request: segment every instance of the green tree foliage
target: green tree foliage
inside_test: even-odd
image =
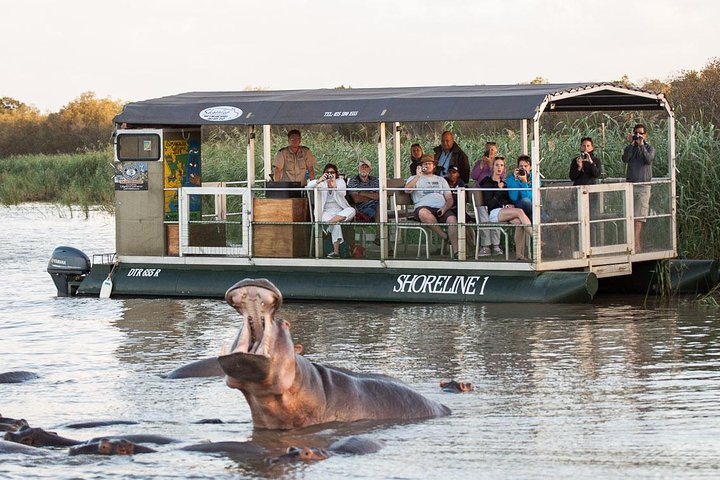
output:
[[[0,158],[6,158],[15,155],[53,153],[71,153],[105,148],[110,144],[113,127],[113,119],[122,109],[122,101],[97,98],[93,92],[86,92],[63,107],[59,112],[46,115],[39,114],[38,110],[10,97],[0,98]]]
[[[58,113],[50,114],[47,119],[47,125],[54,139],[52,143],[57,152],[66,153],[81,150],[91,150],[101,148],[110,143],[113,130],[113,119],[122,109],[122,102],[115,100],[107,99],[98,99],[93,92],[86,92],[62,108]]]
[[[0,158],[19,154],[40,152],[41,143],[35,140],[41,136],[43,118],[36,109],[10,97],[1,97],[0,102]]]

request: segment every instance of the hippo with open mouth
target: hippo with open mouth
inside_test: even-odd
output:
[[[218,360],[224,372],[227,386],[241,390],[249,404],[255,429],[290,429],[330,422],[351,422],[363,420],[381,420],[408,421],[447,415],[451,413],[448,407],[424,397],[399,380],[384,375],[355,373],[341,368],[316,364],[298,354],[292,340],[287,322],[274,316],[282,303],[282,293],[266,279],[245,279],[232,286],[225,294],[225,300],[243,316],[243,325],[228,354],[221,355]]]

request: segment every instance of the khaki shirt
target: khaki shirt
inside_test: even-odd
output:
[[[297,153],[293,154],[288,147],[282,148],[277,154],[274,160],[273,166],[282,170],[282,178],[274,180],[279,181],[289,181],[300,182],[303,187],[307,184],[306,175],[306,171],[315,167],[317,160],[308,147],[300,146]]]

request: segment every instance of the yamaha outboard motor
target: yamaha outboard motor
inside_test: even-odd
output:
[[[91,262],[87,255],[75,248],[64,246],[58,246],[53,252],[47,267],[47,271],[51,276],[57,288],[58,296],[62,297],[66,297],[75,295],[80,284],[90,271],[91,267]]]

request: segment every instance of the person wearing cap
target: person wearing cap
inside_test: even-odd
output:
[[[451,194],[453,198],[453,205],[451,209],[457,217],[458,211],[457,188],[465,188],[466,186],[465,182],[460,178],[460,174],[459,169],[457,165],[450,165],[448,173],[444,178],[452,190]]]
[[[348,192],[354,206],[358,213],[356,218],[361,221],[367,221],[374,222],[379,203],[379,178],[371,175],[370,174],[372,166],[369,160],[362,158],[358,163],[358,174],[348,180]]]
[[[434,174],[434,170],[437,163],[433,155],[424,155],[421,160],[421,164],[417,166],[415,175],[408,178],[405,184],[405,191],[412,196],[414,207],[414,218],[427,225],[443,239],[449,239],[452,246],[455,257],[457,257],[457,217],[453,210],[453,198],[448,183],[444,178]],[[447,233],[436,224],[445,222],[448,226]]]
[[[293,129],[288,132],[288,146],[279,150],[273,162],[274,168],[274,181],[300,182],[300,186],[305,186],[308,179],[313,180],[315,177],[315,167],[317,160],[308,147],[301,145],[301,135],[298,129]]]
[[[453,133],[449,131],[444,131],[441,137],[441,144],[434,148],[435,158],[437,163],[436,168],[437,175],[446,175],[450,166],[455,165],[459,168],[460,178],[467,184],[470,178],[470,169],[468,157],[465,153],[455,141]]]

